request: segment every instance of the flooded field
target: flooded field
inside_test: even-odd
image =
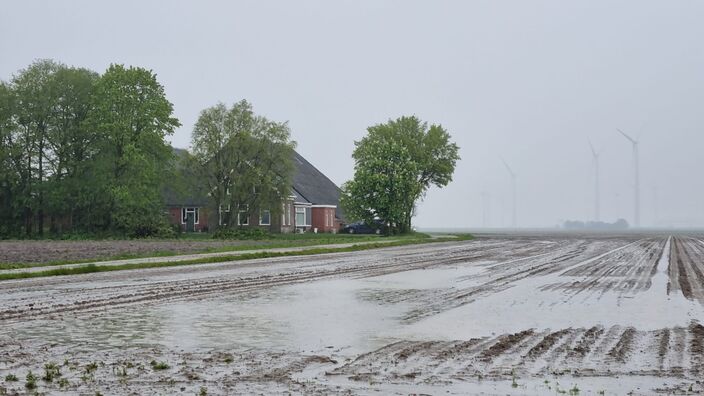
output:
[[[0,378],[15,375],[19,381],[2,381],[0,393],[25,393],[30,369],[37,378],[33,385],[41,392],[101,394],[195,394],[272,393],[345,394],[472,393],[497,394],[668,394],[704,392],[704,243],[698,235],[540,235],[486,236],[473,241],[442,243],[317,256],[295,257],[0,282]]]

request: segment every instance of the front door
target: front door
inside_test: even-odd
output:
[[[186,232],[195,232],[195,213],[191,212],[187,212],[186,217],[187,215],[186,222]]]

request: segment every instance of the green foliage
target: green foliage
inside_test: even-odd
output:
[[[150,363],[150,364],[154,371],[155,370],[165,370],[170,368],[170,366],[165,362],[158,362],[154,360],[153,359]]]
[[[404,117],[368,128],[368,134],[361,141],[355,142],[356,146],[353,155],[355,162],[355,177],[343,185],[341,204],[348,217],[363,220],[370,224],[376,219],[381,219],[386,225],[389,233],[406,233],[412,230],[411,221],[417,201],[423,198],[425,193],[430,186],[444,187],[451,181],[456,163],[459,159],[458,146],[450,141],[450,135],[440,126],[427,124],[414,117]]]
[[[155,226],[165,223],[163,213],[163,203],[161,192],[166,170],[171,160],[172,152],[165,140],[180,124],[172,115],[174,106],[166,99],[163,88],[157,81],[154,73],[146,69],[111,65],[98,82],[93,100],[93,110],[87,122],[100,134],[102,159],[97,168],[101,172],[102,190],[106,198],[105,224],[129,234],[140,235],[153,235]]]
[[[0,82],[0,236],[43,236],[47,228],[53,234],[107,232],[138,236],[163,234],[164,218],[160,186],[168,179],[171,151],[164,139],[180,124],[172,115],[173,110],[154,74],[146,69],[111,65],[102,76],[89,70],[71,67],[49,60],[38,60],[12,77],[9,83]]]
[[[5,381],[8,382],[15,382],[19,380],[17,376],[13,374],[7,374],[5,377]]]
[[[290,133],[287,123],[278,123],[254,114],[251,104],[244,100],[235,104],[230,108],[221,103],[202,111],[193,131],[192,138],[193,153],[198,165],[200,176],[210,194],[214,213],[219,213],[219,208],[223,208],[221,215],[222,222],[225,227],[234,228],[238,227],[237,215],[248,216],[259,213],[259,209],[270,210],[273,217],[281,213],[281,203],[289,196],[293,169],[293,150],[296,144],[290,140]]]
[[[213,238],[217,239],[230,240],[262,240],[271,238],[271,234],[263,229],[255,228],[240,229],[234,228],[218,228],[213,234]]]
[[[26,376],[26,380],[25,387],[30,390],[32,390],[36,388],[36,383],[37,379],[36,375],[33,374],[30,370]]]
[[[95,372],[96,371],[98,367],[98,363],[96,362],[91,362],[84,367],[84,370],[86,374],[91,374]],[[94,266],[90,266],[90,265],[87,267],[96,267]]]
[[[56,364],[52,362],[45,364],[44,369],[44,375],[42,379],[47,382],[51,382],[56,378],[60,377],[61,375],[60,367]]]

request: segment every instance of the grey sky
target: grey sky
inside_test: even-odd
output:
[[[124,63],[154,69],[183,125],[172,138],[174,146],[186,147],[199,111],[220,101],[231,103],[244,98],[253,103],[255,111],[277,121],[288,120],[300,152],[338,184],[351,178],[353,142],[363,136],[366,126],[410,113],[445,126],[462,149],[453,183],[441,191],[431,190],[419,208],[417,226],[482,226],[482,190],[491,194],[490,226],[510,225],[509,177],[498,156],[504,157],[518,174],[518,223],[522,226],[552,226],[565,219],[591,219],[593,215],[592,171],[588,137],[602,153],[602,218],[611,221],[621,216],[632,222],[633,185],[630,144],[614,130],[618,128],[641,138],[642,225],[704,225],[704,186],[698,170],[704,169],[704,110],[704,2],[696,1],[277,1],[222,2],[132,1],[15,1],[0,5],[0,79],[4,80],[39,57],[102,71],[111,63]]]

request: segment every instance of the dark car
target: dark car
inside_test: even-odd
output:
[[[368,224],[362,221],[360,221],[349,224],[343,228],[341,232],[345,233],[354,234],[380,234],[384,225],[381,221],[377,220],[371,225]]]

